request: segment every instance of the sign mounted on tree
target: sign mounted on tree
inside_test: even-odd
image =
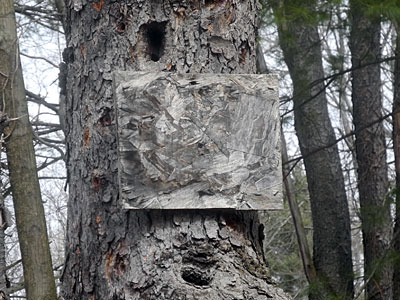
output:
[[[124,207],[130,209],[224,209],[255,210],[278,209],[282,207],[280,136],[278,89],[277,79],[270,75],[206,74],[192,74],[141,72],[116,72],[114,76],[114,91],[118,131],[120,196]]]

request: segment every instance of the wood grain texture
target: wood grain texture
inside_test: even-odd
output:
[[[120,196],[125,208],[136,209],[192,209],[229,208],[245,210],[281,209],[282,194],[281,189],[282,175],[281,175],[278,86],[277,79],[271,75],[201,74],[188,74],[153,72],[118,72],[114,76],[118,131]]]

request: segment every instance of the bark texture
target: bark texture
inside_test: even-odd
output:
[[[118,202],[116,123],[113,105],[112,72],[117,70],[190,72],[195,73],[256,73],[256,1],[223,0],[219,1],[147,1],[137,0],[89,2],[85,0],[69,0],[67,4],[67,48],[64,56],[68,69],[66,91],[68,166],[70,191],[66,259],[62,288],[65,299],[288,299],[282,292],[271,285],[262,252],[263,228],[259,223],[256,213],[237,213],[233,211],[124,211]]]
[[[310,285],[310,299],[326,299],[330,296],[334,296],[344,299],[352,298],[353,288],[350,219],[340,160],[336,146],[326,147],[333,144],[335,140],[335,135],[329,116],[324,84],[320,79],[324,77],[320,39],[316,23],[312,24],[298,17],[290,11],[292,5],[299,5],[299,1],[289,1],[282,1],[282,7],[275,7],[275,13],[278,17],[278,26],[280,43],[293,84],[293,92],[295,127],[304,161],[311,203],[313,227],[313,259],[317,277],[317,281]],[[302,4],[302,9],[313,15],[313,1]]]
[[[368,283],[366,291],[366,298],[371,300],[376,299],[391,299],[392,295],[391,290],[392,271],[389,263],[385,258],[390,247],[391,233],[391,219],[389,203],[385,202],[388,186],[385,139],[383,124],[379,122],[372,126],[367,127],[369,123],[380,119],[382,115],[380,65],[375,62],[380,60],[380,20],[367,15],[366,9],[358,0],[350,1],[351,7],[351,23],[350,48],[352,56],[352,86],[353,118],[356,134],[356,154],[358,166],[358,184],[361,212],[365,266],[365,279]],[[368,66],[364,66],[369,63],[374,63]]]
[[[10,119],[14,119],[4,133],[8,137],[5,142],[12,195],[14,203],[15,215],[24,272],[24,280],[27,299],[34,300],[49,300],[57,298],[45,218],[37,172],[32,130],[29,120],[25,91],[19,55],[14,8],[14,0],[5,0],[0,2],[0,89],[1,103],[6,106],[2,108]]]
[[[396,205],[395,222],[393,238],[394,252],[394,263],[393,286],[393,299],[400,299],[400,23],[395,24],[397,33],[395,53],[397,57],[394,70],[394,88],[393,111],[394,112],[393,119],[393,144],[395,159],[396,185]]]

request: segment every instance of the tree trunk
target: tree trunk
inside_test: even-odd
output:
[[[370,123],[381,118],[382,111],[380,65],[375,62],[380,60],[380,19],[369,16],[358,0],[350,1],[351,26],[350,41],[350,48],[352,56],[352,86],[353,118],[356,134],[356,154],[358,166],[358,186],[360,202],[365,264],[365,279],[367,283],[366,299],[391,299],[392,295],[391,290],[392,271],[388,261],[384,261],[389,248],[391,236],[391,220],[389,204],[385,199],[388,188],[386,149],[383,124],[379,122],[372,126],[365,127]],[[374,63],[368,66],[362,66],[369,63]]]
[[[118,70],[163,71],[202,73],[256,73],[256,0],[244,1],[235,0],[169,1],[141,1],[137,0],[88,2],[84,0],[67,3],[67,48],[64,53],[67,69],[66,102],[67,113],[66,126],[70,197],[68,207],[68,227],[66,257],[62,288],[65,299],[288,299],[282,292],[271,285],[262,252],[263,227],[259,222],[257,213],[226,211],[179,211],[169,210],[131,211],[122,209],[118,199],[116,125],[112,88],[112,72]]]
[[[290,167],[287,163],[288,159],[287,147],[285,137],[282,126],[281,127],[281,145],[282,165],[283,181],[286,197],[289,207],[294,226],[303,267],[305,275],[309,283],[312,284],[316,281],[316,271],[312,260],[311,253],[308,243],[306,234],[299,206],[295,198],[293,182],[290,177]],[[257,73],[268,73],[268,69],[266,64],[261,46],[258,43],[257,48]]]
[[[278,20],[278,29],[281,48],[293,83],[293,91],[295,127],[304,161],[311,203],[313,227],[313,258],[318,282],[310,287],[310,299],[327,299],[329,295],[347,299],[353,298],[353,282],[350,219],[341,166],[337,146],[329,147],[335,140],[335,136],[328,112],[327,101],[324,85],[321,80],[324,76],[322,61],[321,47],[317,24],[308,23],[289,11],[293,1],[282,1],[283,6],[274,8],[275,14],[281,16]],[[304,2],[301,9],[306,10],[310,14],[314,14],[315,3]]]
[[[7,224],[6,214],[7,214],[4,202],[4,198],[0,193],[0,300],[4,300],[9,299],[8,295],[7,290],[6,261],[6,256],[5,235],[5,231],[9,224]],[[2,185],[2,183],[0,179],[0,188]]]
[[[302,262],[305,274],[309,284],[311,285],[317,282],[316,271],[312,259],[310,248],[308,242],[307,237],[298,203],[295,198],[294,191],[294,187],[290,177],[290,166],[287,164],[285,164],[288,160],[287,148],[283,130],[281,130],[282,150],[283,178],[286,195],[293,222],[298,244],[300,255]]]
[[[21,67],[19,59],[18,42],[13,4],[13,0],[5,0],[0,2],[0,82],[2,102],[6,107],[2,107],[9,117],[14,119],[4,133],[8,136],[5,143],[8,163],[8,167],[15,212],[16,221],[24,272],[25,288],[27,298],[33,300],[48,300],[57,298],[45,218],[37,173],[32,131],[29,119]]]
[[[400,299],[400,24],[395,24],[396,32],[397,32],[395,54],[399,58],[395,61],[394,74],[394,88],[393,111],[394,112],[393,119],[393,144],[395,159],[396,185],[396,211],[395,215],[394,238],[393,245],[394,243],[394,258],[393,291],[393,299]]]

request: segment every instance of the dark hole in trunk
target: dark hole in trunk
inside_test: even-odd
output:
[[[148,52],[151,60],[156,62],[160,60],[160,59],[164,53],[165,43],[165,34],[166,22],[152,22],[145,26],[145,32],[148,45],[147,46]]]
[[[226,1],[224,0],[205,0],[205,4],[206,6],[215,5],[219,5],[224,3]]]
[[[212,276],[204,272],[203,272],[196,268],[191,267],[187,267],[183,269],[181,273],[182,279],[189,283],[193,284],[197,286],[205,286],[210,284],[212,280]]]

